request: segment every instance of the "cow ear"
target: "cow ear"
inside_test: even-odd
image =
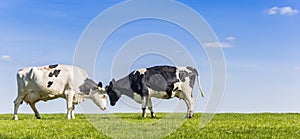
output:
[[[102,88],[102,82],[99,82],[97,86]]]
[[[115,79],[113,78],[109,85],[111,87],[113,87],[115,84]]]

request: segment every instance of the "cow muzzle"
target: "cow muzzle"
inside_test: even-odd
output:
[[[111,106],[115,106],[116,103],[110,103]]]

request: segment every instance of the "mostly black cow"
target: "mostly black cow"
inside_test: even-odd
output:
[[[186,118],[193,118],[194,103],[194,99],[192,95],[192,91],[196,77],[198,82],[199,87],[202,97],[204,96],[200,83],[197,70],[191,67],[183,67],[161,66],[154,66],[156,67],[145,68],[139,69],[132,72],[127,76],[117,81],[113,79],[106,88],[107,94],[109,95],[110,105],[114,106],[121,96],[121,95],[125,95],[133,99],[137,102],[142,104],[142,117],[146,118],[146,105],[151,113],[152,118],[156,117],[153,111],[152,106],[151,97],[154,97],[164,99],[169,99],[175,97],[179,98],[184,100],[187,106],[187,113]]]

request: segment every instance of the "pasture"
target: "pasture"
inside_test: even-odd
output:
[[[202,129],[197,126],[202,114],[196,113],[194,119],[187,119],[181,127],[174,132],[164,138],[300,138],[300,114],[292,114],[294,113],[284,114],[263,113],[261,114],[236,114],[230,113],[220,114],[216,114],[212,121]],[[84,114],[76,114],[76,119],[72,120],[67,120],[65,114],[41,114],[42,119],[36,120],[33,114],[19,114],[19,121],[12,120],[13,114],[0,114],[0,138],[110,138],[97,130],[93,126],[86,118]],[[145,123],[154,122],[162,118],[167,113],[157,113],[158,118],[154,119],[148,118],[143,120],[140,113],[118,113],[117,116],[125,119],[133,123]],[[102,114],[106,119],[110,119],[110,115]],[[122,136],[118,136],[118,138],[125,138],[129,135],[123,134]],[[128,127],[128,130],[131,130],[135,127]],[[155,135],[155,132],[151,133]]]

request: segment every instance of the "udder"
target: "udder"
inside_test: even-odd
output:
[[[31,92],[29,93],[25,96],[24,101],[27,103],[31,103],[32,104],[38,102],[40,100],[39,96],[34,93],[35,92]]]

